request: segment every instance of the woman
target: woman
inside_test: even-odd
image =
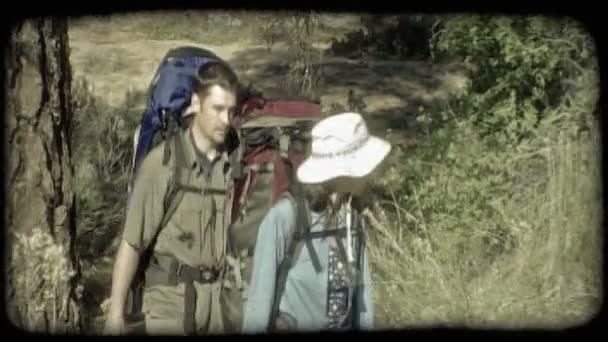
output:
[[[371,329],[373,325],[373,307],[367,255],[362,232],[364,228],[363,220],[359,219],[362,207],[362,199],[366,197],[367,177],[386,156],[391,148],[389,143],[379,138],[369,135],[365,122],[358,113],[345,113],[329,117],[319,122],[312,130],[312,153],[297,170],[297,177],[304,188],[305,206],[289,195],[278,201],[268,213],[260,225],[254,255],[251,281],[244,310],[243,333],[268,332],[276,330],[312,331],[342,329]],[[300,226],[310,234],[294,234]],[[309,224],[296,225],[302,217]]]

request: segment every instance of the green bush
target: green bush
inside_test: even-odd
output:
[[[370,235],[370,247],[379,312],[377,319],[381,327],[409,327],[441,324],[492,327],[561,327],[579,324],[591,318],[597,310],[600,296],[601,248],[601,189],[599,143],[599,126],[592,114],[587,114],[590,129],[577,136],[570,134],[577,127],[558,125],[545,118],[535,132],[538,138],[520,144],[514,148],[501,148],[487,144],[488,138],[481,138],[472,120],[446,125],[415,151],[397,158],[382,180],[384,187],[393,191],[394,199],[376,210],[379,218]]]
[[[423,134],[416,148],[395,154],[387,172],[379,182],[394,198],[376,208],[370,240],[380,327],[400,327],[442,324],[490,327],[564,327],[583,323],[597,312],[600,296],[600,271],[601,193],[598,110],[599,82],[596,59],[581,51],[593,51],[592,41],[575,22],[558,22],[545,18],[461,17],[447,18],[433,43],[441,50],[465,57],[474,70],[471,85],[466,94],[446,108],[419,116]]]
[[[552,110],[562,105],[568,99],[563,97],[574,84],[580,84],[581,80],[576,78],[580,71],[594,66],[595,60],[593,41],[578,23],[571,20],[546,17],[457,16],[445,20],[441,28],[434,37],[433,42],[435,56],[442,57],[457,56],[473,66],[474,71],[469,92],[459,100],[456,112],[473,117],[482,135],[493,137],[497,144],[515,144],[530,135],[540,120]]]

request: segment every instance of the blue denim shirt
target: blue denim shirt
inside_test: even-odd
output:
[[[247,333],[262,333],[267,331],[273,301],[278,267],[283,258],[295,220],[295,209],[289,199],[281,199],[267,214],[260,225],[254,254],[252,275],[245,305],[242,332]],[[316,272],[307,248],[303,247],[288,275],[280,304],[280,311],[286,313],[295,319],[298,331],[317,331],[327,329],[328,320],[327,313],[328,265],[329,244],[327,239],[317,238],[311,241],[322,267],[321,273]],[[363,248],[362,257],[363,272],[357,298],[360,328],[366,330],[373,329],[373,307],[370,277],[366,250]],[[324,229],[324,221],[320,214],[312,212],[310,221],[313,225],[311,231],[320,231]],[[339,216],[339,225],[344,221],[344,207]]]

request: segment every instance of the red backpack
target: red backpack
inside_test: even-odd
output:
[[[222,297],[224,317],[228,331],[238,332],[242,321],[242,311],[248,283],[251,277],[253,253],[259,226],[265,215],[281,196],[287,192],[298,197],[297,184],[295,172],[306,156],[310,141],[310,132],[312,127],[321,117],[320,103],[301,98],[264,99],[260,96],[254,96],[245,101],[233,125],[239,141],[236,153],[232,153],[231,163],[234,180],[230,197],[232,220],[228,235],[229,247],[228,268]]]

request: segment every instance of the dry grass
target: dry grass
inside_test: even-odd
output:
[[[266,43],[270,45],[276,42],[289,40],[287,33],[283,28],[281,21],[293,13],[289,12],[232,10],[173,10],[151,12],[145,11],[101,17],[83,17],[70,20],[70,25],[78,29],[85,27],[100,40],[110,42],[114,36],[128,33],[132,39],[172,40],[189,40],[197,43],[218,45],[236,42],[255,44]],[[316,42],[328,44],[331,40],[342,35],[358,26],[358,15],[344,15],[324,14],[320,16],[322,29],[316,32],[314,38]]]
[[[452,236],[424,223],[425,217],[415,208],[401,208],[395,200],[392,210],[378,208],[371,217],[374,229],[370,236],[370,247],[375,279],[378,325],[382,328],[408,328],[441,325],[483,328],[564,328],[583,324],[597,313],[601,303],[601,219],[602,215],[599,160],[599,134],[597,125],[585,136],[574,139],[561,131],[552,135],[540,151],[546,172],[542,177],[547,181],[533,183],[517,196],[505,202],[502,212],[510,223],[516,248],[492,262],[481,258],[474,244],[467,245],[467,252],[476,257],[466,263],[454,257],[456,247],[450,243]],[[408,229],[416,223],[425,230],[422,234],[410,234]],[[480,270],[476,275],[469,272],[472,267]],[[515,168],[515,163],[505,163],[505,167]],[[513,158],[521,162],[524,158]],[[475,230],[482,227],[470,227]]]
[[[135,104],[142,101],[141,94],[131,92],[126,94],[124,103],[116,109],[112,108],[102,99],[93,94],[87,79],[79,79],[74,84],[73,97],[75,101],[75,124],[73,138],[74,151],[75,181],[74,185],[79,208],[78,215],[79,248],[82,256],[95,256],[106,249],[109,242],[124,222],[124,208],[127,198],[127,186],[132,156],[132,137],[141,111]]]
[[[313,98],[319,97],[319,86],[322,78],[320,66],[322,59],[322,53],[314,47],[315,37],[315,33],[319,27],[319,18],[313,14],[299,14],[288,17],[283,20],[283,29],[290,32],[290,38],[287,44],[288,48],[288,61],[289,69],[285,78],[285,86],[292,95],[301,95]]]
[[[8,272],[12,275],[13,286],[19,300],[30,299],[25,303],[16,303],[24,305],[20,308],[23,327],[26,331],[35,332],[46,332],[57,333],[66,324],[60,320],[66,317],[66,312],[74,309],[70,304],[70,294],[66,285],[72,282],[77,273],[72,266],[68,253],[61,244],[56,242],[50,233],[36,226],[30,234],[15,233],[14,245],[12,245]],[[82,288],[79,284],[75,294],[78,299],[82,296]]]
[[[78,77],[73,84],[74,116],[74,127],[72,139],[74,167],[75,171],[73,188],[76,196],[77,214],[77,237],[76,246],[81,265],[84,288],[83,304],[86,308],[85,324],[89,327],[100,313],[99,305],[103,299],[109,295],[111,280],[111,270],[113,259],[107,256],[115,254],[114,240],[122,228],[127,200],[127,186],[132,155],[132,135],[139,116],[141,112],[137,105],[143,103],[142,93],[130,92],[125,95],[125,101],[117,108],[110,107],[104,99],[94,95],[88,80]]]

